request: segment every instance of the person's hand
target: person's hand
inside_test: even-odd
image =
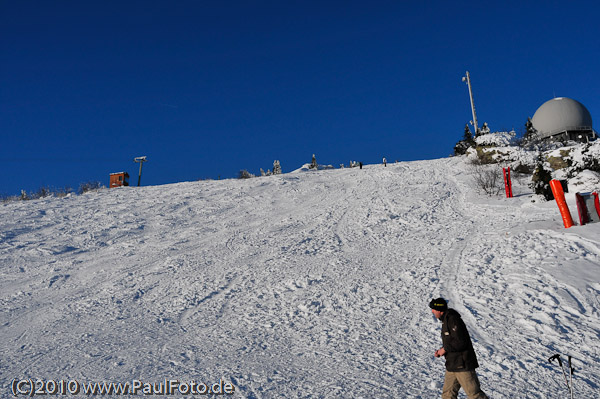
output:
[[[434,355],[436,358],[439,357],[443,356],[447,353],[446,352],[444,348],[441,348],[437,350],[436,351]]]

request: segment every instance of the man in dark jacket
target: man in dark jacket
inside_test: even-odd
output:
[[[442,399],[457,399],[459,390],[462,386],[469,399],[488,399],[488,396],[481,390],[480,385],[475,369],[479,366],[474,349],[465,324],[457,311],[447,307],[447,301],[443,298],[439,298],[431,301],[429,305],[434,316],[438,319],[442,321],[442,327],[441,334],[443,347],[435,351],[435,357],[445,356],[446,360],[446,371],[442,395]]]

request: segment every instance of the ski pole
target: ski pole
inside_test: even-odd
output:
[[[555,354],[548,359],[548,360],[551,364],[554,359],[558,360],[558,362],[562,370],[566,385],[570,392],[572,393],[572,391],[569,385],[565,371],[563,365],[562,361],[559,354]]]
[[[573,387],[572,376],[573,378],[574,369],[572,365],[572,358],[569,354],[568,359],[568,364],[570,372],[570,385],[571,399],[573,399]]]

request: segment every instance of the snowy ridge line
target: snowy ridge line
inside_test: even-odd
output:
[[[481,366],[478,372],[485,391],[495,398],[548,398],[562,395],[559,371],[546,361],[554,353],[573,355],[576,362],[575,391],[582,397],[593,397],[600,389],[599,308],[600,280],[600,225],[563,227],[555,205],[528,194],[527,182],[513,181],[516,198],[489,198],[473,192],[470,168],[461,157],[336,170],[310,171],[254,179],[183,183],[165,186],[105,190],[76,197],[4,204],[0,209],[0,289],[1,381],[23,377],[88,381],[159,381],[171,376],[193,381],[231,381],[241,398],[369,397],[422,399],[440,396],[444,364],[432,354],[439,346],[439,325],[426,306],[434,294],[444,296],[462,313],[472,335]]]

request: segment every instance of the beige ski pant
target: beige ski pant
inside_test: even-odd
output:
[[[442,399],[457,399],[459,390],[462,387],[469,399],[489,399],[487,395],[481,390],[479,381],[475,371],[451,372],[446,370],[442,395]]]

